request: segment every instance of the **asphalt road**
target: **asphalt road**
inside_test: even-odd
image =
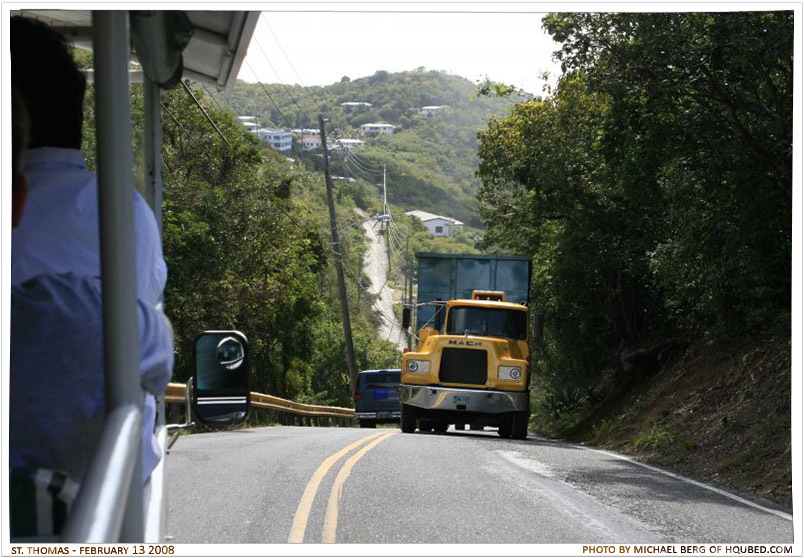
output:
[[[385,237],[380,231],[381,224],[373,221],[364,221],[362,226],[369,242],[363,264],[363,271],[372,283],[368,288],[369,292],[378,296],[377,300],[374,305],[374,310],[380,315],[381,323],[378,333],[380,337],[396,344],[401,350],[407,346],[406,338],[399,323],[394,315],[393,306],[393,289],[388,285],[387,278],[388,256]],[[356,209],[356,213],[366,219],[366,213]]]
[[[791,543],[794,539],[790,514],[727,495],[604,452],[532,437],[525,441],[503,440],[494,431],[403,434],[397,429],[270,427],[184,436],[172,448],[168,463],[170,516],[167,532],[175,543],[522,543]]]

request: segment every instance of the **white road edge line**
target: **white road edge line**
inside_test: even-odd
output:
[[[616,453],[604,450],[592,448],[580,445],[567,443],[568,446],[593,452],[599,453],[625,461],[678,480],[683,481],[696,486],[716,493],[743,504],[793,522],[793,516],[787,513],[765,507],[761,505],[735,495],[726,491],[663,469],[646,464]]]

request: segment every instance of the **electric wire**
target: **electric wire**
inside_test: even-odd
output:
[[[381,170],[386,166],[384,165],[377,165],[370,163],[359,156],[355,153],[352,153],[353,157],[364,166],[376,168],[377,170]]]
[[[293,128],[289,121],[273,98],[268,91],[265,86],[257,77],[257,75],[245,59],[243,61],[252,73],[257,81],[276,109],[289,128]]]
[[[367,167],[359,161],[355,154],[348,150],[347,149],[346,156],[357,166],[366,172],[366,173],[378,176],[378,178],[382,176],[381,171],[373,170],[371,168]]]
[[[230,149],[231,145],[229,141],[217,125],[213,120],[206,110],[200,103],[196,97],[192,92],[189,87],[184,80],[180,80],[181,83],[184,89],[204,115],[209,123],[210,123],[218,134],[223,140]]]
[[[200,84],[207,94],[207,95],[213,102],[221,112],[227,112],[221,106],[203,82],[199,82]]]
[[[352,164],[348,158],[344,158],[344,162],[346,166],[349,170],[353,176],[352,177],[364,180],[372,184],[374,184],[376,180],[376,177],[372,177],[364,173],[358,169],[354,166]]]
[[[266,19],[260,18],[259,21],[263,22],[270,32],[288,64],[302,86],[304,91],[313,102],[315,106],[320,106],[321,103],[315,98],[304,81],[300,76],[281,44],[276,34]]]
[[[167,107],[164,102],[160,102],[162,108],[188,137],[188,139],[192,140],[198,147],[203,147],[200,141],[188,130]]]
[[[263,57],[270,67],[285,90],[290,99],[299,111],[301,115],[303,115],[308,123],[315,122],[306,111],[300,106],[291,92],[288,86],[284,81],[265,52],[255,35],[253,39]]]

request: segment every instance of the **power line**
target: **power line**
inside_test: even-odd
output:
[[[355,153],[352,153],[353,157],[362,164],[367,167],[372,167],[378,169],[376,170],[381,170],[386,166],[384,165],[376,165],[368,162],[360,157]]]
[[[262,55],[271,68],[293,103],[299,111],[306,119],[309,126],[314,122],[307,112],[302,109],[294,97],[274,66],[267,55],[256,37],[252,37]]]
[[[163,102],[160,102],[162,108],[180,128],[187,136],[191,140],[199,147],[203,147],[198,139],[192,134],[187,129],[167,107]]]
[[[180,80],[180,81],[188,95],[191,97],[195,104],[202,112],[208,121],[219,135],[222,138],[229,148],[231,148],[231,144],[223,133],[207,112],[205,108],[203,107],[187,85],[184,80]]]
[[[211,93],[203,82],[199,82],[207,94],[208,97],[214,102],[218,109],[222,112],[226,112],[212,95]]]
[[[264,85],[257,77],[257,75],[245,59],[243,61],[252,73],[257,81],[276,109],[289,128],[293,128],[289,121],[272,97]]]
[[[321,103],[313,96],[308,87],[299,75],[287,54],[281,44],[277,36],[266,19],[260,18],[260,21],[264,22],[265,26],[267,26],[274,39],[274,40],[285,58],[299,82],[302,86],[304,91],[313,102],[316,107],[320,106]]]
[[[344,158],[344,162],[349,171],[352,173],[353,177],[364,180],[370,183],[374,183],[377,177],[372,177],[361,172],[353,167],[348,157]]]
[[[382,176],[378,171],[374,171],[362,165],[357,159],[351,151],[347,149],[346,153],[346,157],[352,162],[359,168],[368,174],[374,175],[378,178]]]

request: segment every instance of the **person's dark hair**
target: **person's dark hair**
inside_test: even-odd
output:
[[[15,180],[23,174],[23,156],[28,142],[29,130],[29,120],[27,111],[23,97],[14,83],[12,83],[12,166],[13,178]]]
[[[82,135],[83,105],[86,81],[70,53],[70,46],[65,38],[45,24],[25,17],[16,16],[11,18],[10,42],[12,79],[25,99],[31,123],[29,148],[46,146],[57,147],[80,148]]]

